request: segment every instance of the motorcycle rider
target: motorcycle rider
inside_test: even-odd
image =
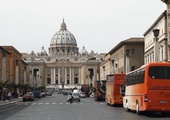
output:
[[[73,99],[72,93],[69,93],[68,96],[68,102],[72,103]]]

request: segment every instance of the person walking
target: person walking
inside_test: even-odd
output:
[[[11,101],[11,99],[12,95],[10,91],[9,90],[7,97],[8,95],[8,99],[10,103]]]

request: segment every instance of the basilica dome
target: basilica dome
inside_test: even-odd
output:
[[[82,50],[80,52],[81,55],[88,55],[88,53],[84,46],[83,46]]]
[[[53,36],[50,43],[51,48],[53,45],[53,47],[56,46],[54,47],[61,46],[77,46],[77,43],[75,38],[73,34],[67,30],[67,27],[64,21],[64,18],[63,20],[63,24],[62,22],[61,27],[59,31],[55,34]]]

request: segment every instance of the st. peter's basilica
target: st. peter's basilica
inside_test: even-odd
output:
[[[89,52],[83,47],[79,52],[79,48],[77,46],[77,42],[75,37],[71,32],[67,30],[67,27],[65,22],[63,18],[63,20],[59,31],[54,34],[50,42],[50,46],[48,49],[48,54],[46,51],[43,46],[40,52],[36,53],[33,51],[29,54],[23,54],[22,58],[27,64],[27,72],[28,76],[27,77],[29,81],[30,85],[34,86],[32,87],[37,87],[49,85],[58,85],[73,86],[77,85],[86,84],[93,85],[95,81],[99,79],[99,65],[104,55],[105,54],[98,54],[93,51]]]

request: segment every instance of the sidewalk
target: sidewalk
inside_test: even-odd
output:
[[[22,97],[18,97],[20,98],[12,98],[10,103],[8,100],[2,101],[1,99],[0,103],[0,107],[2,107],[16,104],[18,102],[22,101]]]

